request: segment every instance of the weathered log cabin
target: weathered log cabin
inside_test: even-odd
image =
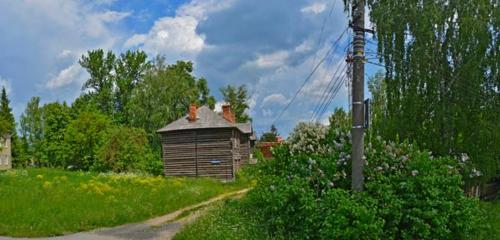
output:
[[[164,172],[166,176],[203,176],[214,177],[229,180],[234,179],[235,173],[239,170],[241,166],[249,162],[252,143],[254,138],[251,123],[237,123],[229,105],[222,106],[223,111],[220,115],[205,106],[198,108],[194,105],[189,106],[189,114],[171,123],[157,131],[161,136],[164,165]]]

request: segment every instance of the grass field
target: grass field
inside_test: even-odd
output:
[[[107,227],[145,220],[210,198],[219,194],[244,188],[249,182],[242,179],[231,183],[222,183],[216,180],[200,178],[173,178],[141,176],[130,174],[100,174],[81,172],[73,172],[51,169],[29,169],[27,170],[13,170],[0,173],[0,236],[30,237],[51,236],[93,229],[101,227]]]

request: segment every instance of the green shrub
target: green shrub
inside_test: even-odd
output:
[[[105,172],[107,171],[120,172],[145,171],[147,170],[154,171],[153,169],[148,169],[152,162],[156,160],[149,146],[145,131],[141,129],[122,127],[114,127],[105,134],[102,146],[101,145],[97,151],[97,160],[92,169]]]
[[[238,200],[226,200],[226,201],[216,204],[215,208],[209,210],[205,213],[193,224],[188,225],[179,233],[175,235],[174,240],[197,240],[201,239],[210,240],[218,240],[222,239],[227,240],[231,239],[238,240],[250,239],[255,240],[259,240],[272,239],[262,231],[261,220],[258,216],[249,211],[244,201]]]
[[[420,151],[413,145],[406,143],[398,144],[377,138],[366,145],[365,191],[361,193],[350,192],[350,175],[351,171],[350,154],[351,145],[348,132],[337,129],[332,129],[326,137],[323,131],[311,131],[306,126],[304,134],[298,127],[289,143],[273,150],[274,160],[264,161],[260,166],[257,186],[249,194],[248,200],[253,206],[255,213],[259,213],[262,219],[266,219],[265,227],[269,234],[275,238],[296,239],[468,239],[475,235],[475,228],[480,220],[477,200],[464,197],[462,171],[458,160],[450,157],[435,158],[428,152]],[[329,146],[308,146],[308,144],[325,144]],[[300,138],[307,138],[318,139],[314,142]],[[320,133],[320,136],[310,136],[312,132]],[[307,147],[297,148],[298,144]],[[331,149],[326,151],[317,150]]]
[[[111,127],[111,120],[104,115],[93,112],[83,112],[76,119],[70,122],[65,131],[64,142],[67,149],[67,156],[65,156],[65,166],[74,169],[84,170],[87,171],[92,169],[97,161],[97,153],[100,146],[102,146],[106,132]]]

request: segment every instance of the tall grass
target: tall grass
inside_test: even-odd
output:
[[[230,183],[223,183],[217,180],[202,178],[173,178],[157,177],[128,174],[101,174],[82,172],[73,172],[51,169],[29,169],[27,170],[13,170],[5,172],[0,172],[0,236],[30,237],[51,236],[111,226],[140,221],[168,213],[180,208],[208,199],[219,194],[242,188],[249,182],[242,180]]]
[[[265,222],[250,208],[241,200],[228,200],[218,203],[211,209],[193,223],[186,226],[174,237],[174,240],[197,240],[201,239],[208,240],[230,239],[239,240],[257,240],[274,239],[268,235],[263,225]]]

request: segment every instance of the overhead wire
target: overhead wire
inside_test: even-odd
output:
[[[340,81],[339,81],[337,86],[333,93],[329,99],[327,103],[324,107],[320,114],[318,115],[317,120],[321,120],[321,116],[322,117],[337,95],[339,91],[340,90],[342,85],[347,77],[347,76],[348,75],[344,74]]]
[[[317,117],[321,111],[323,111],[324,108],[332,94],[339,84],[339,79],[343,71],[344,72],[347,68],[347,64],[341,64],[338,66],[343,66],[341,71],[339,72],[337,71],[341,68],[338,68],[334,75],[331,76],[329,87],[325,88],[324,93],[319,103],[313,112],[312,121],[317,120]],[[336,73],[338,72],[339,74]]]
[[[336,78],[338,72],[342,66],[345,61],[345,58],[341,58],[339,63],[337,67],[329,81],[327,86],[325,87],[321,96],[313,105],[314,107],[310,121],[314,121],[317,115],[327,100],[330,93],[330,89],[332,88],[332,84],[336,84],[334,80],[338,79],[338,77]],[[346,52],[349,47],[350,45],[351,47],[352,42],[348,42],[342,52]],[[344,69],[339,73],[341,73],[346,70],[344,65]]]
[[[307,76],[299,88],[295,93],[291,99],[278,115],[275,119],[272,124],[275,124],[282,116],[284,112],[286,112],[291,105],[302,90],[322,63],[324,62],[331,52],[334,52],[339,42],[343,37],[349,28],[347,27],[346,27],[337,40],[332,44],[327,52],[321,60],[317,63],[313,69],[310,74],[307,75]]]

